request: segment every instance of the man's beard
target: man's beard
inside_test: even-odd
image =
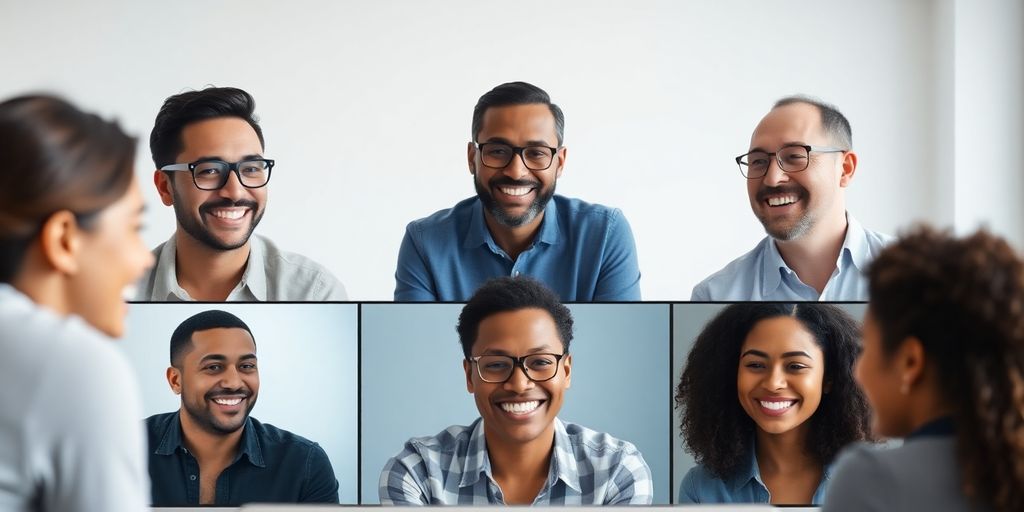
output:
[[[765,205],[767,196],[781,194],[793,194],[797,196],[799,202],[803,202],[805,209],[803,213],[797,221],[791,225],[787,226],[770,225],[767,221],[767,216],[757,214],[758,219],[762,224],[767,234],[777,241],[789,241],[797,239],[803,236],[813,228],[817,219],[806,206],[808,202],[808,191],[803,187],[795,184],[790,186],[778,187],[763,187],[758,192],[756,198],[760,205]],[[770,206],[764,206],[770,210]]]
[[[212,208],[243,207],[249,208],[253,217],[247,232],[243,238],[236,243],[226,243],[214,237],[202,223],[191,217],[190,212],[183,207],[178,206],[183,203],[176,189],[172,189],[175,214],[179,225],[193,238],[209,248],[219,251],[228,251],[240,248],[246,244],[263,216],[264,210],[257,210],[258,206],[257,202],[244,200],[233,202],[227,199],[205,203],[199,207],[200,218],[206,215]]]
[[[539,182],[528,180],[514,180],[504,176],[496,176],[489,181],[488,188],[483,187],[475,173],[473,179],[476,192],[484,207],[498,223],[506,227],[513,228],[519,227],[531,222],[541,214],[555,193],[556,183],[552,183],[550,189],[545,191]],[[516,216],[511,215],[500,206],[494,198],[491,191],[499,186],[516,187],[529,187],[534,188],[536,192],[534,200],[528,205],[527,209],[522,215]]]
[[[244,427],[246,420],[254,407],[256,400],[248,393],[236,393],[238,392],[225,393],[223,389],[216,392],[209,392],[204,397],[204,401],[201,405],[196,406],[183,398],[182,403],[187,414],[202,428],[206,431],[214,434],[227,435],[235,432]],[[228,426],[218,422],[210,409],[209,400],[221,394],[246,394],[247,406],[237,427]],[[182,389],[182,397],[187,396],[184,386]]]

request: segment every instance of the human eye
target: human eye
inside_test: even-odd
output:
[[[787,368],[791,371],[801,371],[811,368],[807,365],[802,363],[792,362],[787,365]]]
[[[765,367],[764,363],[763,363],[759,361],[752,361],[745,363],[744,366],[749,369],[755,370],[764,369]]]
[[[489,145],[485,147],[485,154],[492,156],[505,156],[511,153],[511,148],[507,146],[501,145]]]
[[[529,147],[525,149],[526,157],[533,160],[542,160],[547,158],[551,155],[550,151],[545,148],[537,147]]]
[[[549,367],[555,363],[554,358],[549,356],[538,356],[527,361],[527,366],[532,369],[541,369]]]
[[[257,367],[256,363],[244,363],[240,365],[240,366],[243,371],[254,371],[258,368]]]
[[[220,364],[218,363],[214,363],[206,366],[202,369],[205,371],[213,373],[221,371],[224,367]]]
[[[510,362],[503,360],[494,360],[483,363],[486,370],[504,370],[510,367]]]
[[[214,162],[208,162],[206,163],[202,163],[196,166],[194,170],[195,176],[209,177],[216,176],[223,172],[222,166],[218,163]]]

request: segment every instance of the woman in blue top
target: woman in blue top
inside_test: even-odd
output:
[[[686,445],[699,464],[684,476],[679,495],[681,503],[728,503],[822,504],[829,477],[829,466],[839,449],[852,442],[869,438],[868,404],[854,381],[852,371],[859,349],[859,326],[843,310],[831,305],[747,303],[728,306],[707,324],[694,343],[674,398],[681,413],[681,430]]]

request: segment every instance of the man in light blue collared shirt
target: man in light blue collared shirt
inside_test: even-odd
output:
[[[846,210],[844,190],[854,178],[858,158],[852,150],[852,135],[849,121],[833,106],[801,95],[781,99],[761,121],[752,135],[749,152],[736,158],[742,174],[746,176],[751,207],[769,235],[751,251],[699,283],[693,290],[691,300],[698,301],[854,301],[867,299],[867,283],[862,274],[866,266],[892,238],[863,228]]]

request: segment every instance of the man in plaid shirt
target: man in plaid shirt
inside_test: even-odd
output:
[[[412,505],[417,504],[469,505],[490,504],[579,505],[604,504],[651,504],[653,496],[651,472],[635,445],[557,418],[571,375],[571,356],[568,352],[573,322],[570,312],[553,293],[535,280],[520,277],[491,279],[478,290],[462,310],[457,328],[465,356],[464,365],[468,392],[473,393],[481,417],[468,426],[452,426],[434,436],[409,439],[401,453],[387,461],[379,479],[379,496],[382,504]]]

